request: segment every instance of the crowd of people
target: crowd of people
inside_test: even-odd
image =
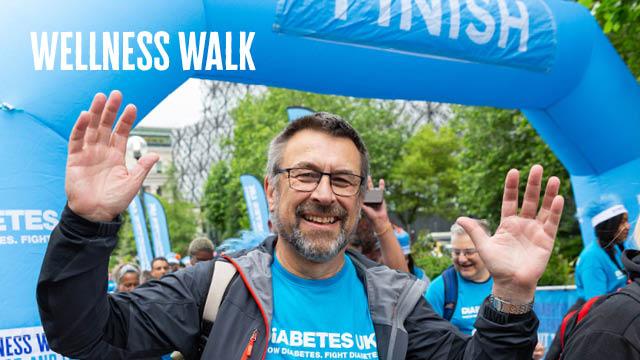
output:
[[[292,359],[313,358],[398,359],[541,359],[545,350],[537,341],[538,320],[533,310],[534,292],[551,254],[563,207],[558,178],[551,176],[543,190],[541,165],[531,167],[522,202],[519,198],[519,172],[513,168],[505,178],[500,224],[494,232],[485,221],[461,216],[451,228],[451,267],[434,279],[428,279],[412,258],[410,235],[390,220],[384,200],[376,204],[363,203],[364,192],[373,187],[366,147],[353,127],[338,116],[319,112],[289,124],[270,144],[265,182],[273,235],[256,248],[232,254],[217,254],[209,238],[195,238],[189,246],[190,266],[180,270],[168,258],[155,258],[147,275],[134,264],[122,264],[112,271],[117,291],[113,295],[92,284],[104,283],[110,254],[116,243],[120,212],[124,211],[157,158],[153,153],[140,159],[136,168],[123,172],[125,142],[135,118],[135,108],[128,105],[112,130],[122,96],[116,91],[108,98],[98,93],[88,111],[81,114],[70,137],[66,184],[68,203],[51,237],[38,283],[38,302],[43,325],[52,349],[73,358],[155,358],[177,351],[186,358]],[[581,359],[594,352],[612,359],[640,359],[640,296],[634,298],[640,266],[640,254],[621,247],[629,232],[628,211],[620,204],[610,204],[594,215],[593,225],[599,241],[583,250],[575,273],[580,300],[573,308],[581,311],[590,297],[607,294],[585,319],[568,320],[574,325],[562,337],[553,359]],[[70,294],[81,294],[82,301],[66,301]],[[233,268],[224,282],[218,275]],[[378,187],[384,190],[384,180],[379,180]]]
[[[160,256],[152,259],[150,265],[150,270],[142,271],[137,264],[129,263],[124,263],[117,265],[109,275],[108,288],[108,292],[128,292],[132,291],[140,285],[152,280],[158,280],[168,273],[172,273],[189,266],[192,266],[199,262],[213,259],[216,255],[215,247],[213,243],[209,238],[200,236],[193,239],[189,245],[188,250],[188,255],[184,257],[178,254],[172,252],[166,257]]]

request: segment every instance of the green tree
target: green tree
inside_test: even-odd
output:
[[[235,235],[239,229],[248,227],[248,219],[244,218],[244,210],[246,207],[241,193],[237,191],[236,187],[240,187],[239,178],[234,181],[231,176],[230,164],[226,161],[220,161],[212,166],[211,170],[206,182],[202,202],[202,211],[204,220],[207,225],[210,236],[218,245],[222,240]]]
[[[109,269],[112,269],[120,263],[129,262],[133,262],[137,255],[137,251],[130,219],[128,212],[124,212],[121,217],[122,225],[118,232],[118,239],[117,244],[110,258],[109,265]]]
[[[640,0],[602,0],[598,1],[588,0],[579,0],[579,2],[591,10],[597,20],[622,58],[636,78],[640,81]]]
[[[168,171],[168,180],[163,186],[163,195],[160,199],[165,211],[171,244],[173,251],[184,254],[187,250],[189,244],[197,232],[199,220],[195,209],[195,205],[188,201],[184,200],[179,190],[177,182],[177,176],[175,167],[171,165]]]
[[[440,215],[446,217],[456,216],[456,198],[458,191],[457,180],[459,176],[457,152],[459,151],[459,141],[454,131],[449,127],[445,126],[436,131],[432,125],[423,125],[404,145],[401,158],[393,166],[390,179],[393,186],[389,199],[391,210],[396,213],[406,227],[410,230],[419,215]]]

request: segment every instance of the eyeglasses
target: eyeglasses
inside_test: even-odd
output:
[[[325,175],[329,177],[330,182],[333,193],[338,196],[354,196],[360,191],[360,187],[365,177],[349,173],[327,173],[305,168],[287,168],[285,169],[277,169],[276,174],[287,173],[289,181],[289,185],[292,189],[303,192],[312,192],[316,189],[322,178]]]
[[[453,249],[452,248],[451,253],[453,257],[457,257],[461,255],[463,255],[467,257],[477,254],[477,249],[473,248],[469,248],[465,249]]]

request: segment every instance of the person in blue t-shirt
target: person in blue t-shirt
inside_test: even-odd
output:
[[[457,299],[454,304],[453,314],[448,320],[466,334],[472,334],[479,307],[491,292],[493,281],[490,274],[478,253],[471,239],[461,226],[454,224],[451,228],[451,250],[453,269],[457,283]],[[434,279],[427,291],[427,299],[437,313],[443,317],[445,310],[445,282],[443,274]],[[478,221],[487,234],[491,234],[486,221]]]
[[[575,273],[575,279],[578,295],[583,300],[587,300],[595,296],[611,293],[625,286],[627,277],[622,264],[621,259],[624,243],[629,233],[630,228],[627,209],[622,205],[618,204],[609,207],[592,217],[592,224],[595,230],[597,240],[588,245],[581,253],[578,260]]]
[[[474,324],[480,307],[486,297],[490,295],[493,287],[493,279],[477,251],[470,237],[460,225],[454,223],[451,228],[451,251],[453,267],[444,271],[453,271],[455,280],[457,284],[457,295],[453,295],[454,303],[448,303],[445,299],[445,279],[444,273],[434,279],[427,290],[426,298],[436,312],[447,319],[463,333],[471,335],[475,332]],[[539,341],[531,358],[540,360],[543,356],[545,348]],[[475,220],[487,234],[491,235],[487,220]],[[445,314],[445,306],[452,306],[454,311],[449,314]]]

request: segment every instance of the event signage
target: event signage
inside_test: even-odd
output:
[[[128,207],[128,210],[132,225],[134,238],[136,245],[138,257],[138,261],[142,270],[151,270],[151,261],[153,257],[149,243],[149,239],[146,222],[141,203],[140,196],[136,196]]]
[[[240,178],[246,203],[251,226],[252,231],[255,233],[269,233],[268,221],[269,217],[266,198],[262,184],[253,176],[249,175],[242,175]]]
[[[575,286],[542,286],[537,288],[534,303],[534,311],[540,322],[538,330],[538,339],[544,346],[547,351],[555,336],[556,332],[559,328],[565,315],[569,309],[578,299],[577,291]]]
[[[5,360],[65,360],[69,358],[63,356],[55,353],[50,349],[42,327],[38,326],[34,327],[22,328],[16,329],[0,330],[0,359]]]
[[[154,257],[162,256],[165,257],[171,250],[167,221],[165,212],[162,204],[157,197],[144,191],[144,203],[146,211],[146,215],[151,233],[151,238],[153,245],[153,249]]]
[[[399,51],[416,55],[438,57],[471,62],[486,63],[546,72],[553,67],[556,44],[555,24],[548,7],[540,0],[529,1],[511,0],[379,0],[375,1],[335,0],[327,7],[327,1],[307,1],[279,0],[274,30],[320,39]]]

